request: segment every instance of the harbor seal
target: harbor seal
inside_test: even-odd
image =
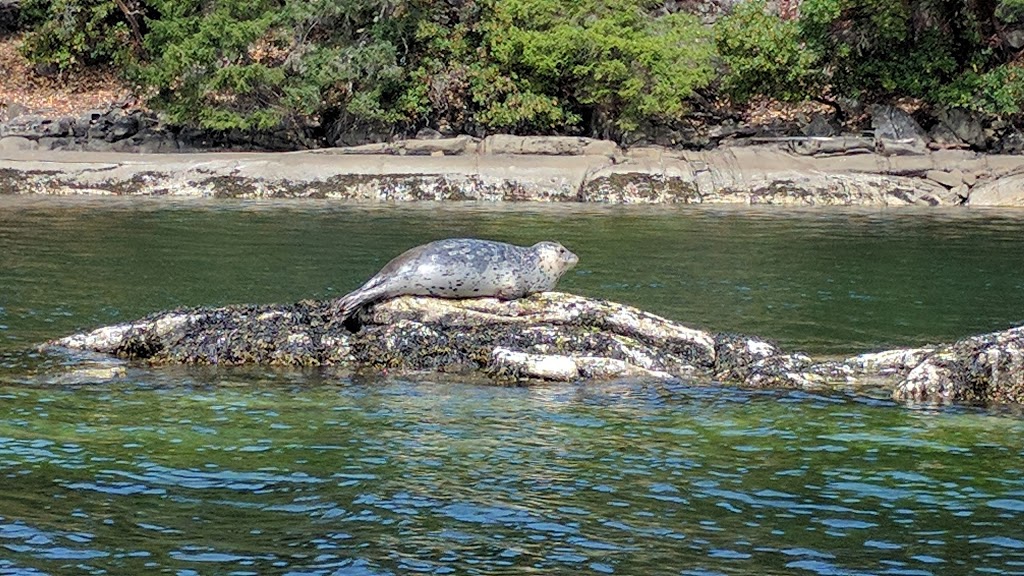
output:
[[[402,295],[417,295],[452,298],[495,297],[506,300],[553,289],[560,277],[577,264],[578,257],[558,243],[546,241],[525,247],[500,242],[465,238],[440,240],[412,248],[393,259],[363,285],[340,299],[336,305],[340,320],[344,322],[363,306],[382,300]]]

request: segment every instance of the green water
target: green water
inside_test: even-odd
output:
[[[1024,421],[1016,409],[914,408],[840,391],[816,394],[628,381],[603,384],[504,388],[430,378],[341,379],[327,372],[130,367],[121,382],[61,384],[54,375],[82,360],[32,353],[33,342],[182,305],[285,301],[343,295],[404,248],[439,237],[470,235],[520,242],[557,238],[579,254],[582,262],[560,285],[566,291],[634,304],[694,326],[758,334],[821,356],[946,340],[1024,323],[1024,213],[868,211],[792,212],[724,209],[364,207],[317,202],[259,203],[0,198],[0,574],[487,574],[564,573],[671,574],[1024,574]]]

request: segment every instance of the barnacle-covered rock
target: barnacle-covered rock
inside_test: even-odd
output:
[[[455,300],[415,296],[401,296],[368,307],[345,324],[334,313],[337,301],[302,301],[295,304],[179,309],[51,341],[43,347],[85,350],[152,364],[330,366],[351,370],[402,373],[430,371],[483,374],[498,382],[595,380],[628,377],[715,382],[765,388],[817,388],[835,385],[885,387],[899,400],[938,402],[1024,402],[1024,327],[970,338],[943,346],[891,350],[820,362],[805,354],[783,351],[777,345],[757,337],[701,331],[626,305],[556,292],[545,292],[512,301],[484,298]]]

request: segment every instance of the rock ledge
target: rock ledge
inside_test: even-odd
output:
[[[182,309],[154,314],[134,322],[105,327],[48,342],[41,348],[91,351],[151,364],[333,366],[347,370],[404,373],[424,371],[482,373],[499,382],[596,380],[626,377],[662,379],[678,378],[764,388],[885,387],[897,400],[925,402],[1024,402],[1024,327],[973,337],[942,346],[892,350],[856,356],[839,361],[817,361],[804,354],[786,352],[758,337],[700,331],[626,305],[549,291],[511,302],[490,298],[451,300],[405,296],[379,304],[360,314],[361,329],[353,333],[333,319],[334,301],[302,301],[295,304]]]

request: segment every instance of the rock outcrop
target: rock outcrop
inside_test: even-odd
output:
[[[323,198],[374,201],[436,201],[440,200],[710,204],[768,204],[794,206],[865,206],[1022,205],[1024,189],[1016,184],[1024,170],[1024,157],[980,154],[964,150],[943,150],[908,156],[887,156],[875,153],[810,155],[794,153],[787,143],[692,152],[643,147],[622,152],[613,143],[577,138],[547,138],[530,146],[570,152],[565,154],[485,154],[478,152],[447,153],[478,145],[469,139],[437,139],[403,143],[401,150],[332,149],[287,153],[140,154],[71,152],[0,149],[0,194],[205,196],[245,198]]]
[[[55,340],[42,346],[47,350],[69,349],[100,353],[151,364],[333,366],[352,371],[407,373],[420,371],[482,373],[499,382],[596,380],[618,378],[682,379],[766,388],[885,387],[899,400],[933,402],[1024,402],[1024,328],[970,338],[949,345],[865,354],[839,361],[816,361],[805,354],[784,352],[772,343],[756,337],[697,330],[629,306],[561,293],[541,293],[516,301],[502,301],[490,298],[451,300],[405,296],[377,304],[360,315],[361,328],[354,332],[334,320],[331,301],[304,301],[297,304],[183,309],[151,315],[138,321],[101,328]]]

